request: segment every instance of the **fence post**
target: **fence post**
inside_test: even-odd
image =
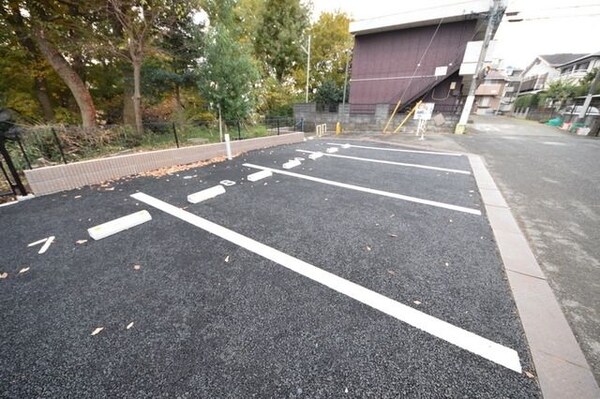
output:
[[[172,124],[172,129],[174,136],[177,148],[181,148],[180,147],[179,141],[176,128],[174,121]]]
[[[304,119],[302,116],[301,121],[301,130],[304,134]]]
[[[54,128],[51,128],[51,131],[53,135],[58,147],[64,164],[66,165],[67,163],[62,146],[57,134]]]
[[[237,120],[237,124],[238,136],[238,140],[241,140],[241,131],[240,122],[241,121]]]
[[[10,155],[6,149],[4,139],[0,137],[0,156],[1,154],[0,163],[1,166],[1,158],[3,158],[14,180],[14,185],[7,176],[7,180],[14,194],[17,194],[14,189],[17,188],[21,193],[21,195],[26,196],[27,192],[10,157]],[[6,173],[2,167],[2,169],[6,176]]]
[[[29,169],[31,170],[32,168],[30,161],[25,151],[20,138],[20,135],[17,135],[17,141],[23,156]]]
[[[277,128],[277,135],[280,135],[280,122],[279,118],[276,118]]]

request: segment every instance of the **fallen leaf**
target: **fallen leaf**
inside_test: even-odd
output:
[[[101,332],[104,328],[103,327],[99,327],[95,329],[91,334],[92,336],[96,335]]]
[[[141,269],[141,265],[137,265],[137,264],[133,266],[134,270],[139,270]]]
[[[77,240],[76,243],[79,244],[83,244],[87,242],[89,240],[83,239],[79,240]]]
[[[391,234],[390,232],[389,236],[392,237],[399,237],[395,234]]]
[[[389,274],[393,275],[397,274],[392,270],[387,270]]]
[[[128,324],[126,328],[128,330],[132,328],[134,324],[134,322],[132,322]]]
[[[413,301],[416,305],[420,305],[422,303],[420,301],[416,300],[414,301]]]
[[[526,371],[524,372],[527,377],[531,379],[535,378],[534,374],[530,373],[532,372]]]
[[[225,261],[227,264],[229,261],[229,256],[226,256]]]
[[[29,271],[30,267],[28,267],[21,269],[19,272],[19,274],[24,273],[28,271]]]
[[[371,247],[367,245],[366,247],[367,251],[371,251]]]
[[[6,272],[0,274],[0,279],[4,279],[8,277],[8,273]]]

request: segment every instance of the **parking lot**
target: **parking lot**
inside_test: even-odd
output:
[[[273,397],[299,398],[334,397],[444,397],[535,398],[540,394],[526,340],[468,158],[456,153],[439,153],[369,143],[334,141],[328,139],[256,151],[225,161],[168,175],[139,177],[37,198],[0,209],[0,271],[8,274],[0,283],[1,392],[3,397]],[[149,222],[95,242],[88,235],[87,228],[145,209],[153,216]],[[217,197],[192,205],[186,199],[188,195],[219,184],[224,180],[235,182]],[[56,238],[43,254],[29,244],[50,236]],[[273,175],[251,183],[247,175],[269,169]],[[286,170],[281,165],[300,156],[301,165]],[[316,151],[323,156],[309,160]]]

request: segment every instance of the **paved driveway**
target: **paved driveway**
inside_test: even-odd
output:
[[[475,117],[470,134],[463,136],[447,135],[429,136],[425,142],[419,142],[408,136],[394,138],[403,143],[421,144],[442,150],[449,149],[475,153],[483,156],[491,172],[518,220],[527,234],[536,255],[555,293],[596,376],[596,380],[600,381],[600,160],[600,138],[579,137],[535,122],[503,117]]]
[[[330,397],[445,397],[534,398],[540,395],[527,345],[486,215],[466,157],[368,145],[349,147],[315,140],[298,145],[253,152],[229,161],[158,178],[146,177],[34,199],[0,209],[0,229],[4,232],[1,244],[3,270],[9,274],[0,283],[1,396],[6,397]],[[142,209],[153,215],[149,222],[100,241],[91,241],[85,229]],[[216,185],[225,180],[236,182],[218,197],[193,205],[186,202],[187,195]],[[41,244],[27,245],[49,236],[57,237],[44,254],[37,254]],[[249,183],[248,175],[265,169],[273,176]],[[287,171],[281,166],[294,157],[303,157],[301,165]],[[327,154],[315,160],[308,159],[316,151]],[[328,155],[326,148],[338,148]]]

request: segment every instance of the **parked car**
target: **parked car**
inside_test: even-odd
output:
[[[579,115],[583,108],[583,106],[577,105],[579,106],[575,106],[571,105],[566,107],[559,112],[560,115]],[[600,111],[595,107],[589,107],[586,116],[598,116],[600,115]]]

